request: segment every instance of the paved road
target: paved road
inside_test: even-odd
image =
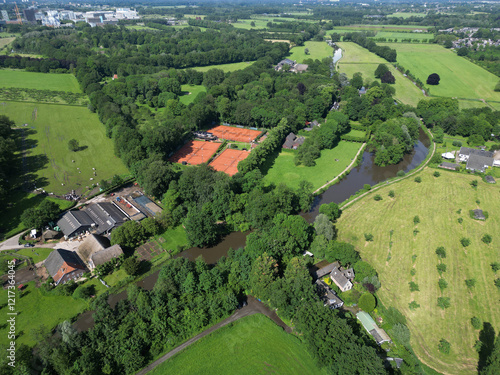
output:
[[[30,249],[43,248],[53,248],[64,249],[72,251],[76,251],[78,247],[81,243],[81,241],[64,241],[60,242],[44,244],[37,245]],[[12,250],[23,249],[25,245],[19,245],[19,239],[22,233],[10,238],[0,243],[0,251]]]
[[[208,335],[218,329],[246,316],[252,315],[257,313],[261,313],[272,319],[275,323],[284,328],[286,332],[290,333],[292,330],[279,318],[275,312],[249,295],[247,300],[248,305],[238,310],[226,319],[211,327],[177,347],[169,352],[137,373],[136,375],[144,375],[162,363],[166,361],[184,349],[188,347],[200,339]]]

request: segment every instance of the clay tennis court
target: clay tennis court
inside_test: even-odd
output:
[[[238,128],[229,126],[221,125],[208,130],[208,132],[212,133],[218,137],[227,140],[242,142],[251,142],[261,134],[261,131],[242,128]]]
[[[170,162],[179,163],[186,162],[191,165],[196,165],[204,163],[208,161],[218,149],[221,143],[217,143],[201,141],[189,141],[177,152],[170,158]]]
[[[213,160],[210,164],[215,170],[224,172],[229,175],[232,176],[238,172],[237,166],[239,161],[246,159],[250,153],[249,151],[243,151],[231,149],[226,149],[217,157]]]

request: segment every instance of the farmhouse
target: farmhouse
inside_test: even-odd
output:
[[[460,168],[458,164],[454,163],[444,162],[440,164],[439,167],[442,168],[450,170],[454,170],[454,171]]]
[[[44,264],[48,272],[53,279],[56,285],[80,278],[86,270],[85,265],[76,252],[61,249],[57,249],[50,253]]]
[[[78,248],[77,252],[81,260],[87,264],[88,264],[90,259],[91,255],[106,248],[110,246],[110,243],[108,239],[100,235],[90,234],[81,244]]]
[[[296,149],[302,145],[305,139],[304,137],[299,137],[294,134],[295,133],[290,133],[286,138],[285,142],[282,147],[286,149]]]
[[[342,307],[344,303],[335,293],[335,292],[331,290],[327,284],[321,280],[316,280],[316,284],[319,290],[322,294],[321,298],[324,303],[324,306],[328,306],[332,309],[334,309]]]
[[[96,252],[91,255],[89,261],[89,268],[92,270],[97,267],[106,263],[123,255],[123,249],[117,244],[102,250]]]
[[[318,269],[317,265],[313,266],[310,270],[311,275],[316,281],[316,279],[320,279],[325,276],[331,273],[334,269],[339,267],[341,265],[337,262],[334,262]]]
[[[91,229],[95,224],[94,222],[85,211],[70,211],[63,215],[63,216],[57,223],[57,225],[61,230],[66,238],[70,238],[76,236],[85,232]]]
[[[485,169],[489,167],[493,166],[493,152],[474,149],[465,147],[461,147],[459,154],[459,160],[462,162],[467,162],[466,170],[476,171],[484,173]]]
[[[381,328],[379,328],[375,322],[367,312],[361,311],[356,314],[358,319],[369,334],[373,336],[376,341],[379,345],[385,342],[391,342],[390,338],[385,331]]]
[[[353,285],[351,281],[354,277],[354,272],[352,268],[351,269],[343,270],[339,267],[337,269],[337,267],[332,270],[330,277],[334,283],[338,286],[341,291],[344,292],[349,290],[352,289]]]
[[[285,65],[289,66],[289,70],[290,72],[299,73],[303,72],[307,70],[308,66],[307,64],[297,64],[297,62],[289,59],[284,59],[278,63],[275,67],[276,72],[277,71],[281,71]]]

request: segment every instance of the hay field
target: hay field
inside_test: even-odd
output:
[[[82,92],[75,76],[71,74],[37,73],[39,72],[28,72],[21,70],[0,69],[0,87],[11,87],[31,89],[45,90],[64,91],[76,93],[80,93]]]
[[[394,306],[406,316],[411,333],[412,347],[422,362],[440,372],[448,374],[470,374],[476,371],[478,356],[473,347],[480,334],[471,326],[470,319],[475,316],[492,325],[496,332],[500,332],[500,291],[494,286],[494,279],[500,276],[492,271],[490,263],[499,261],[500,235],[500,186],[488,184],[477,177],[440,170],[441,177],[433,177],[434,169],[427,168],[418,175],[423,179],[421,183],[415,183],[413,177],[376,191],[384,198],[377,203],[370,194],[345,210],[337,225],[340,240],[352,243],[360,253],[378,272],[382,286],[377,294],[386,307]],[[436,266],[439,262],[434,250],[440,246],[445,246],[447,257],[441,261],[448,266],[442,277],[449,283],[442,293],[438,286],[439,275]],[[477,221],[469,217],[469,210],[481,208],[490,214],[486,221]],[[451,343],[451,353],[447,355],[438,352],[438,344],[441,337]],[[444,310],[437,306],[437,297],[450,297],[450,307]],[[408,284],[411,280],[417,283],[420,291],[411,293]],[[492,243],[488,245],[480,240],[485,233],[493,237]],[[464,280],[476,278],[475,288],[468,289]],[[464,236],[471,240],[470,246],[464,248],[459,241]],[[364,233],[374,234],[374,242],[365,242]],[[421,307],[410,311],[410,301],[416,301]],[[477,190],[471,187],[470,181],[479,179]],[[420,219],[420,224],[414,225],[413,219],[417,214]],[[395,199],[388,197],[389,190],[395,190]],[[392,229],[392,249],[389,236]],[[415,228],[419,231],[415,236],[413,232]],[[462,225],[458,221],[459,217],[463,219]],[[416,275],[410,275],[413,268]]]
[[[129,173],[121,160],[114,155],[112,141],[105,136],[104,126],[99,122],[97,114],[91,112],[86,108],[73,106],[33,103],[5,102],[0,107],[0,115],[6,115],[14,121],[18,127],[27,122],[28,127],[23,127],[29,134],[27,143],[34,144],[35,148],[28,150],[28,157],[43,160],[46,155],[46,162],[39,162],[39,169],[32,171],[38,178],[39,182],[37,187],[43,187],[46,191],[61,194],[69,192],[71,189],[80,190],[102,179],[110,179],[115,173],[119,175]],[[78,140],[82,150],[75,152],[68,151],[68,141],[73,138]],[[92,168],[96,168],[96,176],[94,176]]]
[[[352,78],[353,74],[357,72],[361,72],[364,80],[372,81],[376,79],[374,73],[379,64],[386,64],[396,79],[394,86],[396,91],[395,98],[399,99],[402,103],[416,106],[419,100],[424,98],[422,91],[415,86],[410,80],[403,76],[401,72],[397,71],[392,65],[385,60],[364,48],[352,42],[342,42],[336,44],[343,50],[342,57],[337,64],[339,73],[346,73],[349,78]]]
[[[474,99],[483,99],[487,101],[491,101],[500,102],[500,92],[494,92],[494,87],[498,81],[498,77],[464,58],[457,56],[454,52],[439,45],[433,44],[410,44],[402,43],[392,44],[379,43],[379,45],[387,45],[397,50],[397,62],[407,69],[416,77],[425,83],[430,73],[438,73],[441,79],[439,85],[429,87],[431,96],[452,97]]]

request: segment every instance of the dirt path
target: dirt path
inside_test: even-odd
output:
[[[362,144],[362,145],[355,156],[352,160],[352,162],[340,173],[333,179],[329,181],[325,184],[313,192],[313,194],[316,194],[317,192],[331,184],[338,179],[341,175],[349,170],[353,166],[356,161],[358,156],[363,149],[364,151],[364,147],[366,144],[366,142]]]
[[[286,330],[289,334],[292,330],[279,318],[275,312],[251,296],[247,298],[248,305],[238,310],[229,317],[206,330],[170,351],[157,360],[138,372],[136,375],[144,375],[151,371],[156,367],[169,359],[184,349],[188,347],[200,339],[206,336],[220,328],[236,321],[246,316],[252,315],[257,313],[261,313],[267,316],[280,326]]]

